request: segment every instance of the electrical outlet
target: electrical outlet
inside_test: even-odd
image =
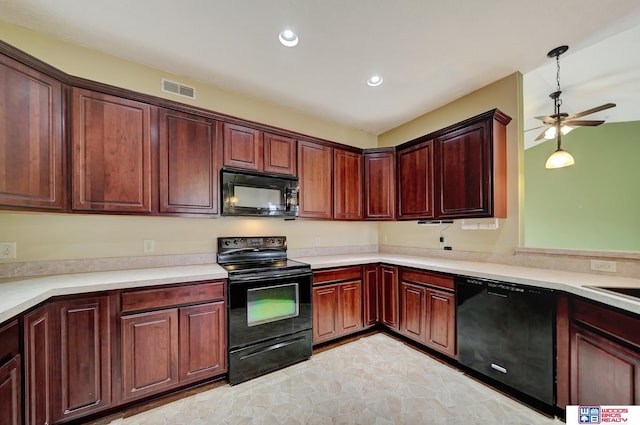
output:
[[[143,247],[144,253],[151,253],[155,252],[155,240],[144,240],[143,243]]]
[[[313,239],[314,245],[316,246],[320,246],[321,242],[321,240],[319,236],[315,236]]]
[[[0,242],[0,258],[5,258],[3,259],[12,258],[16,258],[17,254],[16,242]]]
[[[590,265],[591,270],[597,271],[610,272],[616,272],[617,266],[616,268],[617,264],[615,261],[597,260],[591,260]]]

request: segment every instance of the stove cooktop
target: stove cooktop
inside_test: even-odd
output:
[[[224,264],[220,264],[228,273],[232,274],[251,273],[271,271],[306,269],[311,267],[308,264],[288,259],[274,259],[276,260],[256,261],[252,261]]]

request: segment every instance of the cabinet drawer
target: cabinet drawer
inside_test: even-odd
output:
[[[121,300],[122,304],[121,308],[123,313],[133,311],[156,309],[187,304],[192,304],[215,300],[219,300],[224,298],[224,281],[216,281],[212,282],[204,282],[175,287],[159,288],[126,292],[121,293]]]
[[[352,267],[336,268],[317,271],[313,271],[313,283],[314,285],[351,280],[360,280],[362,277],[362,268],[359,266],[354,266]]]
[[[438,287],[454,291],[454,281],[453,277],[439,274],[408,269],[401,269],[401,275],[400,280],[403,281]]]
[[[573,299],[573,311],[572,320],[581,322],[593,328],[610,335],[618,339],[634,345],[640,348],[640,334],[637,332],[640,327],[640,321],[638,318],[595,304],[577,299]]]

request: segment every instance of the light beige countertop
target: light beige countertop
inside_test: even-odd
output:
[[[310,264],[313,269],[367,264],[379,262],[440,272],[481,278],[492,279],[564,291],[619,308],[640,315],[640,301],[591,289],[586,286],[640,288],[640,279],[581,273],[490,263],[463,261],[382,253],[362,254],[332,255],[308,257],[294,257],[292,259]],[[108,290],[134,288],[156,285],[169,284],[227,278],[227,273],[220,265],[213,264],[150,268],[86,273],[64,274],[32,278],[24,278],[0,284],[0,323],[5,321],[54,296],[76,294]]]
[[[170,284],[227,278],[227,272],[217,264],[197,265],[166,267],[70,274],[65,274],[23,279],[0,284],[0,323],[5,321],[54,296],[76,294],[119,289],[136,288],[155,285]]]
[[[310,264],[313,269],[317,269],[374,263],[381,262],[393,265],[411,267],[445,273],[464,275],[473,277],[491,279],[564,291],[628,311],[633,313],[640,314],[640,300],[588,288],[588,286],[640,288],[640,279],[563,271],[547,269],[490,263],[463,261],[382,253],[372,254],[354,254],[333,256],[301,257],[296,257],[292,259]]]

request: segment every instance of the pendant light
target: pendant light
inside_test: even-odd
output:
[[[557,140],[557,150],[546,160],[545,168],[550,169],[561,168],[573,165],[575,164],[575,160],[571,154],[561,148],[561,141],[562,135],[567,133],[567,131],[561,127],[561,117],[560,108],[562,101],[560,98],[561,93],[560,82],[560,68],[559,57],[568,50],[568,46],[560,46],[550,51],[547,56],[551,58],[555,57],[557,65],[557,73],[556,77],[557,85],[557,90],[549,95],[554,100],[554,113],[551,117],[556,118],[555,133]]]

